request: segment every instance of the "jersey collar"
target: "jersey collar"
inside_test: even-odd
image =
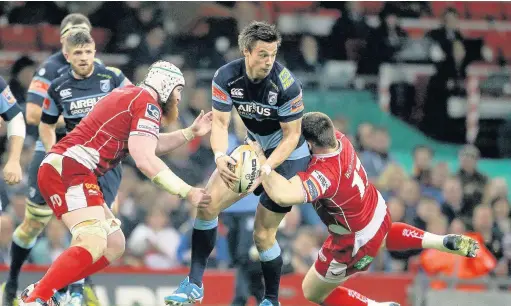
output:
[[[340,154],[343,148],[342,144],[340,140],[337,140],[339,144],[339,148],[335,151],[330,153],[320,154],[313,154],[314,157],[319,158],[326,158],[333,157]]]

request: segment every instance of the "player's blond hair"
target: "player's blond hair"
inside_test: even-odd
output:
[[[261,41],[269,43],[277,42],[279,47],[282,39],[281,35],[277,29],[276,26],[262,21],[253,21],[248,25],[244,28],[243,28],[238,37],[238,45],[241,53],[243,54],[245,49],[251,52],[253,48],[257,41]]]

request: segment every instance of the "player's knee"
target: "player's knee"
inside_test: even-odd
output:
[[[110,219],[106,221],[108,222],[110,228],[108,233],[107,248],[104,255],[110,262],[115,260],[119,258],[124,254],[126,241],[125,237],[120,227],[121,223],[119,219]]]
[[[49,207],[45,206],[41,206],[31,203],[27,203],[25,211],[25,216],[23,221],[16,229],[13,234],[13,240],[20,246],[24,248],[31,248],[35,243],[38,237],[42,232],[51,219],[53,215],[52,211]]]
[[[266,250],[270,248],[275,244],[276,240],[276,229],[269,229],[262,227],[257,227],[254,229],[253,236],[254,242],[259,251],[260,250]]]
[[[220,211],[218,207],[214,207],[213,203],[210,204],[213,204],[205,208],[199,208],[197,211],[197,218],[204,220],[212,220],[216,218],[217,218],[220,213]]]
[[[106,223],[96,219],[84,221],[75,225],[71,230],[73,238],[73,245],[82,247],[88,251],[91,255],[94,262],[103,256],[107,248],[108,226]]]

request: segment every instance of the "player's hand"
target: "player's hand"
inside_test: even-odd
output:
[[[219,157],[216,161],[217,168],[220,175],[220,176],[226,185],[232,190],[234,185],[238,180],[238,179],[235,174],[231,169],[235,169],[234,168],[237,162],[231,157],[227,155],[222,155],[224,156]]]
[[[11,185],[17,184],[21,181],[22,177],[22,170],[20,165],[19,162],[13,161],[8,161],[5,166],[3,170],[4,181],[8,184]]]
[[[203,208],[207,207],[211,201],[211,196],[207,193],[205,189],[202,189],[193,187],[188,193],[186,197],[187,199],[194,207]]]
[[[212,121],[212,115],[213,113],[211,111],[206,114],[205,115],[203,109],[197,118],[196,118],[190,127],[195,137],[199,137],[204,135],[210,132],[211,131]]]

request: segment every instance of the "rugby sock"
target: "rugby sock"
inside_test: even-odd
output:
[[[363,295],[353,290],[343,287],[339,286],[333,290],[327,298],[323,301],[322,306],[337,306],[341,305],[358,306],[375,306],[380,304],[369,299]]]
[[[84,279],[88,276],[92,275],[102,270],[107,267],[110,263],[108,259],[104,256],[103,256],[95,262],[84,270],[73,280],[73,284],[80,282],[81,282],[82,286],[84,283]]]
[[[17,285],[20,272],[22,266],[28,257],[33,246],[33,245],[28,248],[24,248],[16,243],[16,240],[13,236],[13,240],[11,243],[11,263],[9,271],[9,274],[7,282]]]
[[[395,251],[400,251],[412,249],[419,249],[423,248],[423,241],[426,239],[425,232],[422,230],[407,224],[398,222],[393,222],[390,230],[387,235],[386,242],[386,246],[388,250]]]
[[[39,298],[40,298],[44,301],[48,301],[54,294],[57,288],[62,288],[72,282],[88,267],[93,264],[93,259],[89,251],[82,247],[78,246],[72,246],[65,251],[55,260],[41,280],[35,288],[32,294],[27,298],[25,302],[32,302]]]
[[[278,300],[279,287],[282,267],[283,265],[283,260],[281,254],[281,249],[276,241],[275,244],[269,249],[259,253],[263,275],[265,287],[265,296],[264,298],[269,300],[275,305],[279,305]]]
[[[209,257],[216,243],[218,221],[218,217],[212,220],[203,220],[196,218],[194,224],[194,228],[192,234],[192,245],[191,249],[192,253],[191,258],[191,267],[189,275],[190,281],[199,286],[202,286],[202,281]]]

